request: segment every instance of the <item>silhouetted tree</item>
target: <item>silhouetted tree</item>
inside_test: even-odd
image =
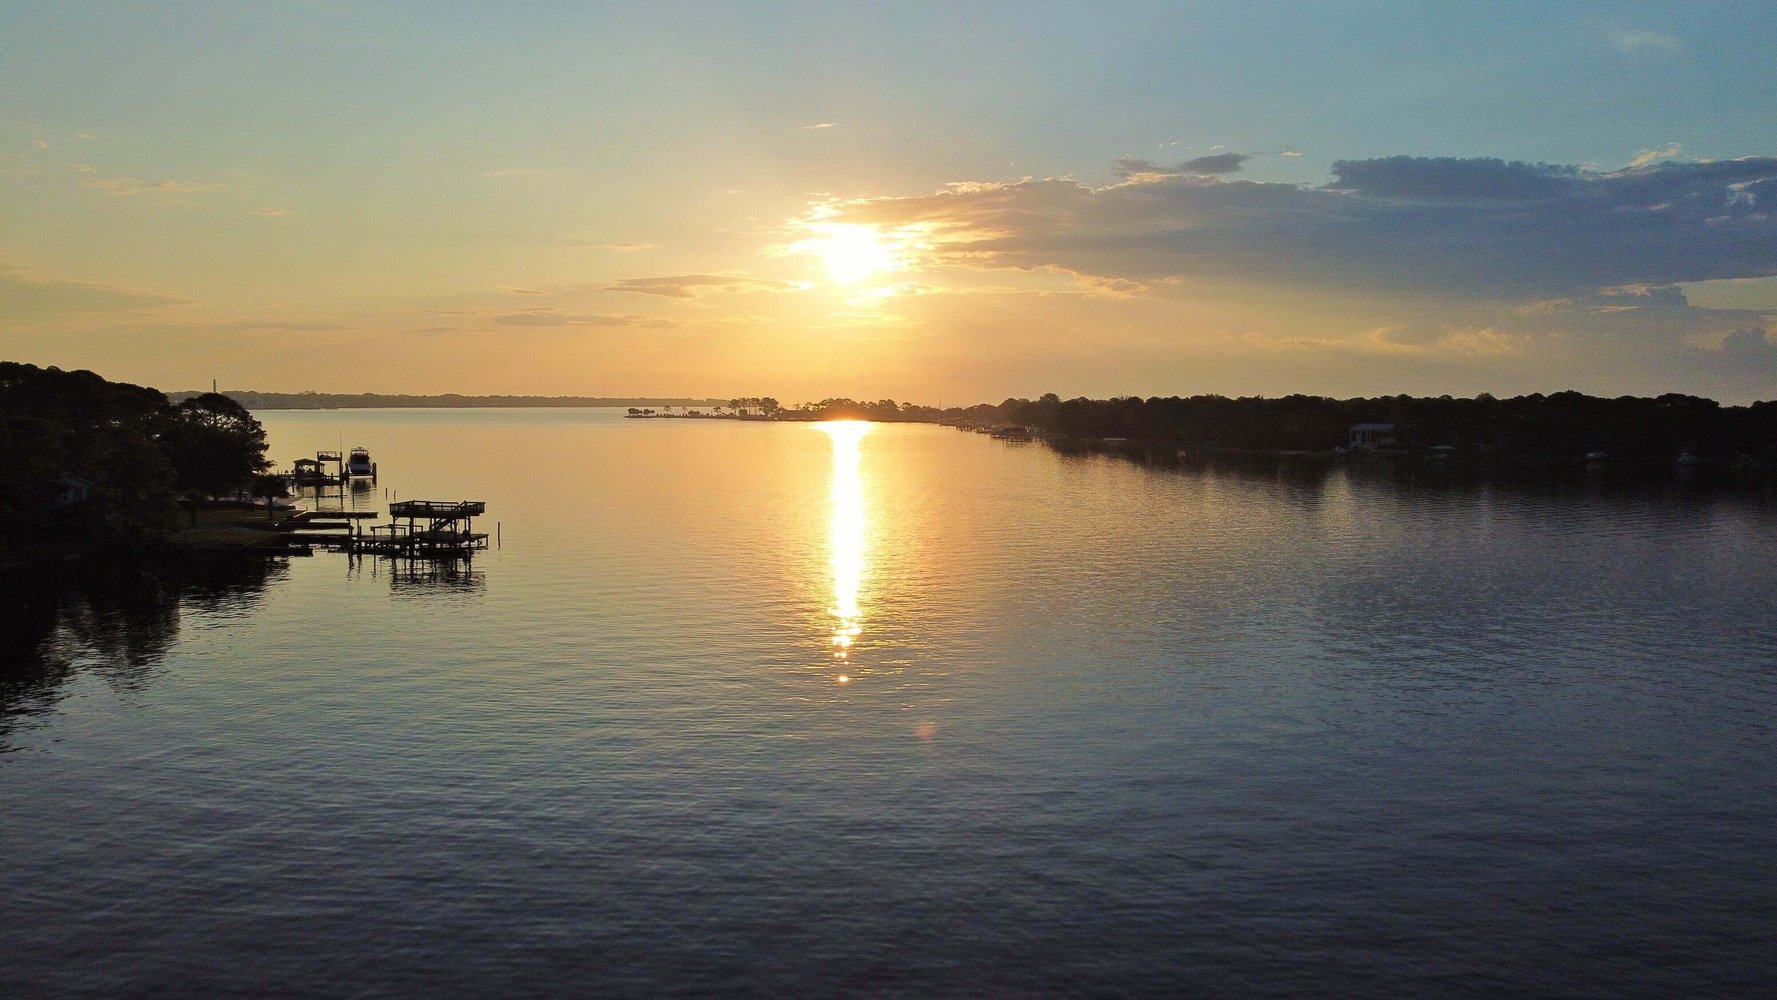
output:
[[[0,363],[0,533],[17,536],[46,530],[74,534],[95,542],[137,537],[162,531],[171,505],[171,468],[158,446],[157,430],[168,409],[166,398],[153,389],[106,380],[89,371],[67,371],[11,362]],[[86,500],[71,508],[60,502],[78,480],[83,486]]]
[[[176,485],[181,489],[213,496],[248,487],[254,475],[270,466],[265,457],[266,437],[262,425],[244,407],[225,395],[206,393],[181,402],[169,412],[161,437],[163,447],[175,470]]]
[[[254,497],[265,501],[268,520],[275,520],[276,500],[288,497],[290,493],[282,476],[266,473],[258,473],[253,476],[249,493]]]

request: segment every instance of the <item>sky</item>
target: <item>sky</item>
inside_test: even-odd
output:
[[[1053,392],[1072,395],[1693,393],[1739,403],[1777,395],[1777,5],[1759,3],[691,4],[266,4],[11,4],[0,6],[0,358],[76,368],[173,391],[210,385],[272,391],[893,398],[949,405]]]

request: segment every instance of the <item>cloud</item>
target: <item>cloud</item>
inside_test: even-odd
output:
[[[1648,285],[1631,285],[1619,287],[1602,288],[1584,302],[1594,311],[1599,312],[1653,309],[1658,310],[1689,309],[1690,304],[1683,290],[1675,285],[1654,286]]]
[[[296,214],[291,210],[282,208],[266,207],[255,210],[256,215],[264,217],[284,217]]]
[[[1608,40],[1619,51],[1626,54],[1662,54],[1676,51],[1680,45],[1679,39],[1672,35],[1653,31],[1614,29],[1608,33]]]
[[[655,249],[657,245],[641,242],[615,242],[607,243],[592,244],[593,248],[623,251],[628,252]]]
[[[118,196],[133,196],[143,194],[185,194],[212,190],[222,187],[218,184],[172,180],[146,180],[130,177],[103,178],[95,177],[84,182],[88,186]]]
[[[1368,345],[1380,351],[1481,358],[1523,353],[1530,342],[1528,335],[1489,327],[1468,328],[1446,324],[1413,324],[1380,328],[1370,332]]]
[[[830,129],[835,127],[835,123],[829,122],[820,122],[802,126],[800,127],[804,130],[817,130]]]
[[[1679,154],[1681,147],[1679,143],[1673,142],[1662,148],[1646,149],[1641,150],[1629,163],[1630,169],[1638,169],[1649,165],[1657,161],[1673,158]]]
[[[806,288],[804,284],[778,280],[734,275],[688,274],[682,275],[624,279],[607,286],[605,290],[653,295],[681,299],[691,299],[710,293],[793,292]]]
[[[56,278],[42,273],[39,269],[0,262],[0,317],[15,323],[38,321],[63,315],[159,308],[191,303],[191,299],[121,286]]]
[[[39,138],[33,140],[33,144],[38,150],[47,151],[51,149],[50,143],[43,139]]]
[[[492,316],[493,323],[509,326],[536,327],[582,326],[648,328],[670,328],[678,325],[677,321],[665,317],[634,314],[571,314],[552,309],[529,309]]]
[[[541,290],[522,286],[506,285],[499,285],[498,290],[512,294],[529,295],[546,295],[550,293]]]
[[[560,169],[546,168],[510,168],[489,170],[481,173],[480,177],[490,179],[529,178],[563,177],[568,175],[568,171]]]
[[[1198,157],[1170,167],[1160,166],[1144,159],[1119,158],[1113,162],[1119,176],[1133,179],[1148,180],[1180,176],[1211,177],[1237,172],[1250,155],[1231,152]]]
[[[216,324],[219,329],[241,332],[321,332],[342,331],[358,328],[353,326],[326,322],[306,321],[251,321]]]
[[[92,141],[97,140],[98,136],[95,134],[88,132],[77,132],[74,137],[79,140],[88,141]]]
[[[1143,294],[1149,291],[1151,286],[1145,283],[1122,277],[1106,276],[1075,272],[1069,272],[1083,285],[1097,294],[1115,297],[1123,297]]]
[[[1237,338],[1239,343],[1268,351],[1299,354],[1328,353],[1375,359],[1386,358],[1431,362],[1485,363],[1522,354],[1533,345],[1533,338],[1526,333],[1486,327],[1471,327],[1441,323],[1410,323],[1381,327],[1365,331],[1354,337],[1289,334],[1284,335],[1249,332]]]
[[[1220,175],[1239,171],[1243,163],[1250,158],[1247,154],[1231,153],[1221,153],[1194,158],[1181,163],[1177,169],[1180,173],[1202,175]]]
[[[1304,155],[1302,152],[1293,148],[1282,150],[1279,155],[1285,158],[1299,158]]]
[[[1336,161],[1331,168],[1337,179],[1326,187],[1331,190],[1377,198],[1464,202],[1517,201],[1554,197],[1574,191],[1581,180],[1580,168],[1485,159],[1435,158],[1394,156],[1380,159]]]
[[[1228,278],[1279,285],[1332,286],[1521,301],[1587,295],[1603,289],[1777,274],[1777,158],[1751,158],[1698,163],[1667,162],[1603,173],[1572,166],[1399,156],[1335,162],[1332,182],[1320,187],[1162,175],[1096,188],[1068,178],[951,185],[931,195],[830,202],[817,208],[826,224],[867,224],[922,234],[924,262],[937,266],[1060,270],[1144,282],[1171,277]]]
[[[1734,368],[1745,371],[1768,371],[1777,372],[1777,342],[1771,339],[1768,331],[1756,327],[1729,332],[1725,335],[1719,348],[1712,353]]]

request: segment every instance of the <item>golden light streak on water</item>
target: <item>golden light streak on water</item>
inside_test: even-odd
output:
[[[829,421],[816,426],[830,437],[833,450],[829,547],[835,599],[830,611],[834,618],[831,640],[833,659],[840,664],[849,661],[851,649],[862,632],[859,593],[867,569],[866,540],[868,521],[864,503],[860,442],[874,426],[867,421]],[[842,674],[838,682],[847,683],[850,677]]]

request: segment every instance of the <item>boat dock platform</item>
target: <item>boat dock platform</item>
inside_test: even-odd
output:
[[[285,522],[284,531],[295,540],[312,544],[333,545],[350,549],[366,532],[363,522],[378,519],[381,515],[373,511],[336,511],[310,510],[295,514]]]
[[[336,450],[319,450],[314,459],[300,458],[295,460],[290,471],[279,473],[288,485],[344,484],[356,480],[368,480],[373,483],[378,480],[377,464],[372,461],[368,449],[355,446],[348,455]]]
[[[479,501],[446,501],[411,500],[394,502],[389,505],[390,524],[371,526],[369,532],[356,534],[351,545],[354,551],[414,559],[459,558],[488,548],[489,534],[474,531],[473,518],[486,514],[486,503]]]
[[[351,554],[368,554],[420,560],[466,559],[471,553],[489,548],[489,534],[475,531],[472,518],[486,514],[486,503],[479,501],[395,501],[389,505],[390,524],[368,524],[382,516],[376,511],[303,511],[289,518],[282,529],[292,542],[338,548]]]

